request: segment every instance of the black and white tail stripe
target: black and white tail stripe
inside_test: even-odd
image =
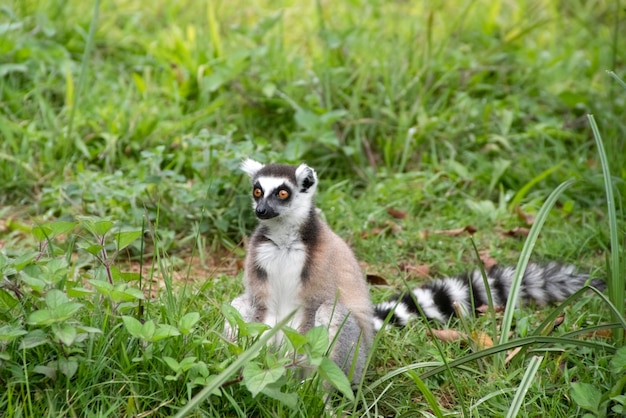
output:
[[[421,316],[419,307],[428,319],[445,322],[456,313],[454,305],[455,301],[462,311],[468,313],[472,311],[472,305],[476,308],[489,303],[481,271],[475,270],[456,277],[450,277],[430,282],[406,294],[401,294],[375,306],[374,323],[377,330],[381,328],[386,318],[389,317],[389,325],[404,326],[411,318]],[[520,292],[521,300],[525,302],[531,301],[541,305],[555,303],[563,300],[587,284],[590,275],[577,272],[574,266],[551,262],[544,265],[529,263],[523,277]],[[487,278],[494,306],[505,306],[516,268],[495,266],[486,271]],[[589,284],[601,290],[605,289],[605,283],[598,279],[592,279]]]

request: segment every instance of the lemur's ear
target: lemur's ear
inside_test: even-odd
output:
[[[297,167],[295,174],[297,183],[301,193],[305,193],[311,190],[312,191],[314,190],[317,183],[317,177],[315,171],[310,167],[305,164],[301,164],[301,165]]]
[[[263,164],[249,158],[242,162],[240,168],[252,178],[254,178],[258,171],[262,169],[264,166]]]

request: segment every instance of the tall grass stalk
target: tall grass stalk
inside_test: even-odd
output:
[[[90,58],[94,43],[96,29],[98,24],[100,5],[100,0],[94,0],[93,16],[91,20],[87,39],[81,63],[80,72],[78,83],[74,94],[72,94],[73,98],[70,111],[66,136],[64,141],[66,145],[65,150],[65,158],[67,158],[67,154],[71,148],[68,144],[73,144],[72,136],[75,117],[77,108],[80,104],[81,94],[82,93],[87,74],[87,66]]]
[[[589,114],[588,118],[598,150],[598,154],[600,158],[604,181],[606,199],[607,203],[607,213],[609,225],[610,245],[610,250],[608,266],[608,285],[609,299],[620,313],[625,313],[624,306],[624,302],[626,278],[624,276],[624,269],[621,263],[620,257],[622,253],[618,236],[618,228],[615,200],[613,193],[613,184],[608,161],[601,135],[593,115]],[[614,339],[617,344],[623,344],[624,340],[624,331],[618,328],[614,335]],[[618,319],[614,314],[614,319]]]
[[[518,306],[517,302],[519,298],[521,283],[532,252],[540,232],[544,224],[551,209],[561,194],[576,181],[572,179],[561,184],[550,194],[548,198],[542,206],[531,228],[523,247],[517,264],[514,279],[508,297],[509,302],[506,306],[501,329],[500,344],[508,342],[514,314]]]
[[[522,406],[525,396],[528,391],[543,360],[544,356],[533,356],[530,361],[511,404],[506,416],[506,418],[512,418],[517,417]]]

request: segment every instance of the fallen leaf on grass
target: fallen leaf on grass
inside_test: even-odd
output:
[[[485,333],[477,331],[472,331],[472,339],[476,345],[476,349],[480,350],[488,348],[493,347],[494,344],[492,339]]]
[[[505,236],[519,238],[528,236],[530,231],[528,228],[522,227],[516,227],[512,229],[504,232],[503,235]]]
[[[387,208],[387,213],[391,216],[396,219],[405,219],[407,216],[407,212],[392,207],[388,207],[390,208]]]
[[[472,235],[477,231],[476,227],[475,227],[471,225],[467,225],[467,226],[460,228],[445,230],[439,230],[431,231],[432,234],[444,235],[453,236],[458,236],[466,232]]]
[[[489,270],[490,269],[494,266],[498,264],[496,259],[492,258],[489,254],[488,250],[482,250],[484,251],[479,251],[479,257],[481,261],[483,264],[485,270]]]
[[[381,276],[374,274],[366,274],[366,279],[369,284],[376,286],[388,286],[389,284],[386,280],[386,279]]]
[[[613,335],[612,329],[602,329],[604,330],[599,330],[594,332],[593,334],[594,336],[603,338],[610,339],[614,336]]]
[[[529,226],[533,224],[535,220],[535,215],[527,213],[518,205],[515,207],[515,211],[519,219],[523,221],[526,225],[530,225]]]
[[[516,347],[516,348],[509,352],[509,353],[505,359],[504,362],[505,366],[507,364],[521,351],[522,347]]]
[[[429,278],[430,276],[429,271],[430,269],[428,265],[414,265],[407,263],[401,262],[397,267],[402,271],[408,273],[413,277],[420,278]]]
[[[482,305],[476,308],[476,312],[482,314],[486,314],[489,310],[489,305],[485,304]],[[504,306],[494,306],[494,311],[497,313],[502,313],[506,310]]]
[[[361,238],[365,239],[370,236],[377,236],[383,234],[390,235],[388,234],[394,235],[398,234],[402,231],[402,227],[396,223],[390,220],[386,220],[383,224],[373,227],[368,230],[361,231]]]
[[[441,341],[446,342],[450,342],[463,341],[467,339],[466,335],[456,330],[447,329],[441,330],[435,329],[431,329],[427,334]]]

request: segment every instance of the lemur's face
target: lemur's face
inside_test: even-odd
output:
[[[294,166],[273,164],[265,165],[249,159],[242,164],[242,169],[252,178],[252,188],[253,208],[258,219],[262,221],[273,219],[287,219],[292,218],[295,222],[308,215],[311,209],[317,182],[315,171],[306,165]]]

